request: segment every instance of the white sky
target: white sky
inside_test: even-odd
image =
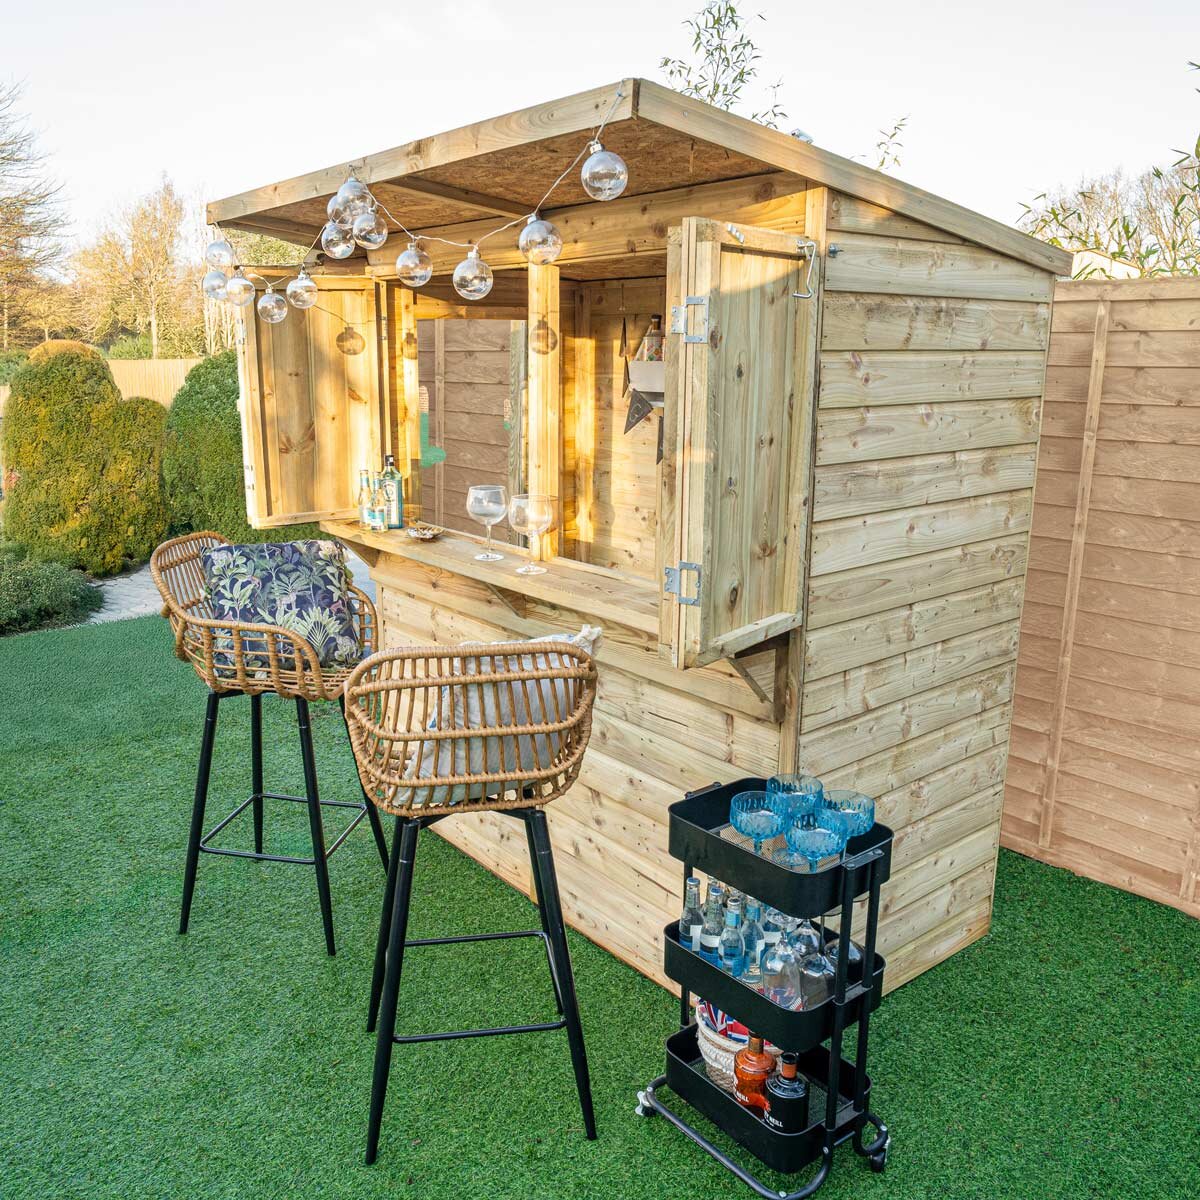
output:
[[[24,104],[65,190],[73,237],[84,238],[113,209],[154,187],[164,171],[185,193],[212,199],[629,75],[659,79],[658,59],[689,50],[681,21],[700,7],[700,0],[610,0],[593,5],[502,0],[322,0],[217,0],[95,4],[95,0],[0,0],[0,78],[25,82]],[[780,97],[792,125],[804,127],[822,147],[870,160],[879,127],[908,115],[898,176],[1004,221],[1016,220],[1021,202],[1052,185],[1121,164],[1132,171],[1173,160],[1172,148],[1192,146],[1200,129],[1200,72],[1187,71],[1187,60],[1200,60],[1200,4],[1195,0],[1068,0],[995,4],[748,0],[742,9],[768,18],[752,22],[765,80],[783,79]]]

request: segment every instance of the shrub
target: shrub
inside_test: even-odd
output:
[[[0,351],[0,386],[9,384],[13,375],[24,365],[28,358],[27,352],[20,350]]]
[[[152,358],[152,350],[150,338],[144,334],[138,335],[123,335],[114,340],[106,351],[106,357],[110,359],[131,360],[144,360]]]
[[[161,407],[144,399],[122,400],[104,360],[97,353],[59,352],[30,363],[14,376],[4,424],[4,457],[13,485],[5,500],[5,536],[25,544],[33,556],[100,575],[115,573],[131,562],[143,561],[162,537],[166,522],[160,476],[164,413]]]
[[[49,339],[32,348],[28,355],[28,362],[32,364],[43,362],[56,355],[67,353],[89,355],[102,359],[100,352],[93,347],[79,341],[68,339]]]
[[[102,592],[79,572],[58,564],[26,558],[19,547],[0,545],[0,636],[80,621],[102,605]]]
[[[163,480],[170,526],[173,534],[212,529],[235,543],[289,540],[321,536],[316,525],[308,524],[255,531],[247,522],[245,503],[241,431],[239,415],[236,352],[229,350],[204,360],[191,369],[168,412],[163,460]]]

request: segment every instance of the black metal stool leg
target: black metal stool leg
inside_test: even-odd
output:
[[[377,939],[367,1025],[367,1033],[375,1031],[384,978],[387,949],[391,926],[391,918],[396,889],[404,819],[397,816],[394,839],[383,900],[380,924]],[[409,873],[404,886],[411,889],[411,873],[412,863],[410,859],[405,865]]]
[[[562,991],[550,942],[550,931],[547,919],[545,898],[542,877],[536,866],[536,850],[530,818],[532,813],[524,813],[528,846],[535,887],[536,901],[545,941],[548,963],[555,995],[558,1014],[563,1015]]]
[[[532,811],[528,817],[532,845],[535,851],[533,864],[535,872],[540,878],[549,938],[558,981],[561,988],[563,1011],[586,1134],[591,1141],[597,1137],[584,1038],[579,1012],[545,813],[540,807]]]
[[[365,789],[361,789],[368,817],[385,872],[389,870],[389,855],[386,837],[382,826],[380,817],[375,805]],[[339,696],[338,701],[343,718],[345,721],[345,696]],[[349,732],[347,725],[347,736]]]
[[[186,859],[179,934],[187,933],[203,830],[203,824],[219,708],[219,693],[209,691],[194,798],[194,803]]]
[[[330,887],[316,769],[308,704],[304,698],[297,698],[296,702],[307,798],[314,860],[327,949],[329,956],[335,955],[335,948]]]
[[[366,1162],[369,1166],[377,1158],[380,1129],[393,1050],[398,994],[406,936],[418,834],[421,823],[412,819],[400,819],[397,824],[396,841],[393,850],[393,861],[398,860],[396,886],[390,914],[390,927],[387,944],[386,963],[380,1006],[369,1118]]]
[[[254,841],[255,852],[261,854],[263,850],[264,810],[263,794],[264,790],[262,732],[262,695],[257,693],[251,695],[251,734]]]

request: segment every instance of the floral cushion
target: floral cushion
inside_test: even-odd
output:
[[[216,546],[202,554],[202,564],[214,619],[278,625],[311,643],[323,667],[349,667],[358,662],[362,655],[348,586],[349,580],[343,549],[337,542],[312,540],[295,542]],[[247,665],[266,667],[266,658],[256,661]],[[293,669],[293,663],[286,662],[283,669]]]

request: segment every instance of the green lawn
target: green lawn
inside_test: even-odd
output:
[[[172,658],[166,622],[148,619],[0,639],[0,1040],[0,1193],[8,1200],[73,1198],[461,1197],[631,1200],[751,1196],[662,1122],[634,1116],[634,1091],[662,1068],[661,1040],[673,1027],[675,1000],[580,937],[571,941],[593,1072],[600,1141],[583,1139],[564,1034],[396,1048],[380,1162],[362,1165],[373,1042],[363,1023],[383,875],[365,823],[331,862],[339,957],[326,959],[311,869],[203,857],[190,935],[174,932],[204,694],[192,671]],[[889,1172],[877,1177],[844,1148],[823,1196],[929,1198],[1196,1197],[1200,1100],[1200,923],[1169,909],[1004,853],[991,936],[888,998],[873,1024],[875,1107],[895,1131]],[[401,1023],[409,1031],[551,1013],[541,948],[532,942],[415,950],[406,964]],[[535,920],[530,904],[433,836],[423,835],[415,891],[415,934],[526,927]],[[225,704],[213,781],[213,812],[248,789],[246,713]],[[324,705],[315,724],[325,795],[353,797],[357,781],[336,708]],[[292,707],[267,699],[268,787],[302,790]],[[268,810],[268,847],[305,847],[304,810],[290,805]]]

